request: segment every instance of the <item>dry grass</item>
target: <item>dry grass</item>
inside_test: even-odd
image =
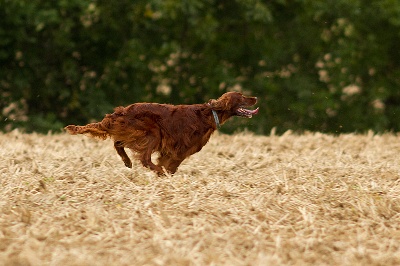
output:
[[[102,142],[82,136],[24,134],[13,132],[0,135],[0,265],[315,265],[400,265],[400,137],[392,134],[376,135],[372,134],[331,136],[322,134],[293,135],[288,132],[282,136],[256,136],[248,134],[229,136],[216,134],[202,151],[183,163],[175,176],[159,177],[143,168],[136,162],[133,169],[125,168],[109,141]]]

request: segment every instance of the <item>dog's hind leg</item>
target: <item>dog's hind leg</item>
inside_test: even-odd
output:
[[[166,171],[171,174],[174,174],[177,170],[177,169],[184,159],[180,160],[173,159],[169,156],[166,154],[161,153],[159,158],[158,159],[158,166],[163,167],[165,167]]]
[[[171,160],[169,164],[166,168],[169,173],[174,174],[177,170],[179,166],[182,162],[185,159],[179,160]]]
[[[126,153],[124,149],[124,147],[121,141],[114,141],[114,146],[118,154],[122,159],[126,167],[131,168],[132,168],[132,163],[130,159]]]
[[[157,165],[156,165],[152,162],[151,157],[152,153],[157,151],[159,147],[160,143],[159,141],[160,137],[154,131],[154,134],[149,133],[144,137],[145,138],[137,139],[135,145],[136,147],[132,150],[137,153],[137,157],[141,162],[143,166],[148,168],[152,170],[160,175],[164,174],[163,168]]]
[[[139,159],[144,167],[146,167],[152,170],[158,174],[161,175],[165,174],[164,173],[163,168],[159,166],[154,164],[151,160],[152,149],[148,149],[148,150],[140,155]]]

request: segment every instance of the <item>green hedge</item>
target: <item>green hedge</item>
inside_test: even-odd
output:
[[[6,131],[18,127],[29,131],[57,131],[67,124],[81,124],[100,119],[114,107],[142,101],[177,103],[199,103],[218,96],[228,90],[242,90],[259,97],[260,114],[251,120],[235,119],[223,127],[227,133],[245,127],[260,134],[267,133],[275,126],[280,133],[289,130],[311,130],[337,133],[368,130],[383,131],[400,131],[400,5],[394,0],[295,0],[291,1],[281,0],[264,1],[258,0],[147,0],[96,1],[82,0],[0,0],[0,129]]]

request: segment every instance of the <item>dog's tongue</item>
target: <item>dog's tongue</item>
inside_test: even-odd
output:
[[[259,108],[258,106],[256,109],[252,110],[246,110],[250,113],[249,114],[253,115],[258,114]]]
[[[244,116],[250,118],[251,118],[253,114],[254,115],[258,113],[259,108],[254,109],[256,110],[252,110],[241,108],[240,107],[237,111],[238,114],[242,116]]]

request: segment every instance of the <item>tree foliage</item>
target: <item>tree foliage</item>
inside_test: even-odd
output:
[[[259,133],[267,133],[275,126],[280,133],[288,129],[333,132],[400,130],[398,115],[400,111],[400,6],[397,1],[389,0],[323,0],[273,0],[269,1],[253,0],[150,0],[146,1],[62,0],[55,1],[35,0],[0,0],[0,107],[1,129],[6,130],[18,127],[31,131],[57,130],[70,123],[80,124],[100,119],[115,106],[144,101],[152,101],[172,103],[199,103],[218,96],[228,90],[240,90],[259,97],[260,114],[250,121],[237,119],[223,127],[228,133],[243,125]]]

